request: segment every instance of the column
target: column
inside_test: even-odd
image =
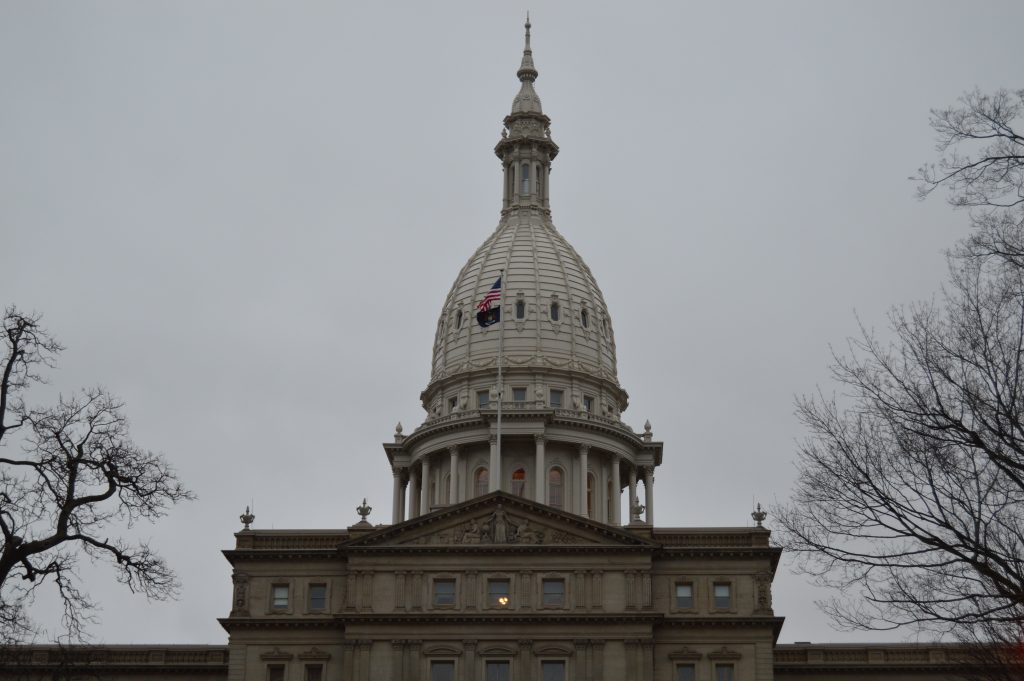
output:
[[[523,639],[518,641],[519,654],[516,666],[517,670],[516,678],[522,681],[533,681],[534,677],[533,672],[532,647],[533,641],[529,639]]]
[[[410,518],[417,517],[420,513],[420,502],[421,492],[420,477],[421,477],[419,469],[414,469],[410,468],[410,498],[409,503],[410,509]]]
[[[479,677],[476,670],[476,661],[475,656],[477,641],[471,639],[463,640],[464,664],[462,668],[460,677],[462,681],[476,681]]]
[[[637,483],[636,472],[636,468],[634,465],[630,465],[628,482],[629,486],[629,497],[628,508],[629,522],[631,523],[633,519],[633,507],[637,497],[637,491],[636,487]]]
[[[428,454],[422,457],[422,471],[421,475],[420,514],[422,515],[430,512],[430,506],[432,501],[430,492],[431,488],[430,482],[431,474]]]
[[[407,511],[406,496],[409,484],[409,480],[407,475],[403,475],[401,483],[400,504],[400,517],[405,519]]]
[[[617,454],[613,454],[611,458],[611,463],[612,501],[611,508],[612,516],[609,520],[609,524],[616,526],[621,525],[621,491],[620,468],[620,458]]]
[[[497,443],[497,436],[493,434],[490,438],[490,459],[488,475],[489,475],[489,492],[500,490],[501,464],[498,454]]]
[[[589,445],[580,445],[579,452],[580,471],[579,482],[579,498],[578,511],[581,516],[588,517],[587,490],[588,462]]]
[[[546,487],[547,473],[545,459],[545,437],[542,433],[535,435],[536,454],[535,457],[535,495],[534,500],[540,503],[547,503]]]
[[[586,661],[586,655],[587,641],[584,639],[578,639],[574,641],[575,655],[575,679],[579,681],[585,681],[589,678]]]
[[[643,468],[643,473],[645,489],[645,497],[646,513],[645,517],[647,524],[654,526],[654,485],[653,466]]]
[[[392,512],[393,518],[392,523],[400,523],[403,519],[401,513],[402,481],[402,472],[400,468],[396,466],[393,469],[393,505]]]
[[[462,501],[462,482],[459,478],[459,447],[454,445],[449,447],[450,462],[448,467],[452,469],[449,472],[449,504],[457,504]]]

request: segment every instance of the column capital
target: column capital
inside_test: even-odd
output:
[[[545,442],[547,439],[546,435],[542,433],[535,433],[534,436],[535,442],[540,444]]]
[[[584,444],[580,444],[579,446],[579,450],[581,454],[588,454],[590,449],[590,445]]]
[[[394,465],[392,469],[393,476],[397,478],[401,478],[406,469],[405,467]]]
[[[458,454],[460,449],[459,445],[452,445],[448,447],[448,450],[451,455],[456,455]]]
[[[495,446],[497,445],[497,435],[492,433],[489,437],[489,441],[490,445]]]

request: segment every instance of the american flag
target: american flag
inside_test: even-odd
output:
[[[491,309],[492,302],[500,300],[502,291],[502,284],[501,277],[499,277],[484,297],[479,303],[477,307],[479,311],[487,311]]]

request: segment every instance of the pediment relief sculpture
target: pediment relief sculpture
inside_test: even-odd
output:
[[[526,545],[595,543],[594,539],[569,532],[562,529],[538,524],[535,520],[525,516],[509,514],[500,505],[491,513],[485,516],[471,518],[459,524],[403,541],[398,543],[423,545],[434,544],[465,545]]]

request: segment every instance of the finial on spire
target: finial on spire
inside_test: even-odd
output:
[[[534,66],[532,58],[532,51],[530,41],[530,30],[532,25],[529,18],[528,11],[525,25],[525,39],[523,56],[520,68],[517,73],[520,81],[528,81],[533,82],[537,77],[538,73]]]

